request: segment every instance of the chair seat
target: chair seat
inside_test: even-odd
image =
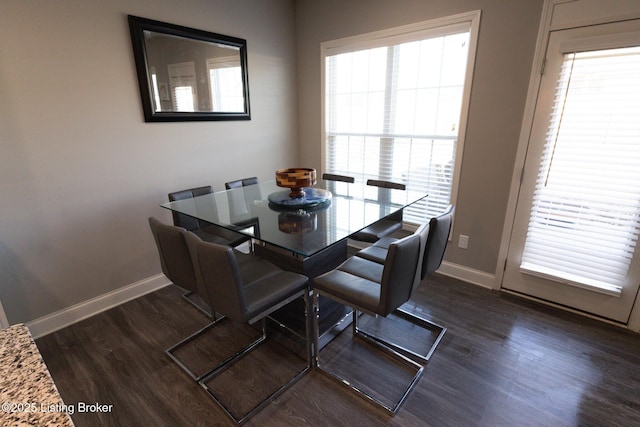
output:
[[[350,236],[354,240],[373,243],[385,236],[387,236],[400,229],[401,229],[403,220],[403,211],[400,210],[382,219],[360,231]],[[406,190],[406,185],[404,184],[390,181],[373,179],[367,179],[367,185],[388,189]]]
[[[268,276],[275,275],[282,270],[265,260],[249,256],[242,261],[237,263],[240,271],[240,275],[245,287],[249,286]]]
[[[383,275],[384,265],[372,262],[363,258],[354,256],[349,258],[339,266],[338,265],[337,270],[343,271],[370,281],[380,283]]]
[[[418,228],[417,233],[428,231],[427,240],[425,243],[425,253],[423,257],[423,262],[420,280],[424,279],[427,275],[431,274],[437,270],[441,264],[448,241],[448,237],[451,229],[452,217],[456,207],[449,205],[441,215],[431,218],[428,224],[430,228],[426,230],[423,229],[424,225]],[[386,255],[391,244],[399,239],[387,236],[380,239],[372,245],[359,251],[355,256],[379,263],[384,263]]]
[[[368,247],[358,251],[357,256],[380,264],[384,264],[388,251],[389,250],[385,248],[379,247],[374,244],[374,245]]]
[[[252,263],[256,262],[257,261],[261,259],[254,256],[234,249],[233,253],[235,254],[237,261],[238,264],[241,269]]]
[[[251,284],[247,284],[244,289],[247,312],[246,314],[250,324],[255,316],[266,311],[270,308],[275,308],[283,306],[293,298],[299,296],[301,291],[305,289],[308,281],[307,277],[295,273],[284,271],[279,271],[269,275],[265,275],[262,279]],[[270,309],[271,312],[276,310]]]
[[[381,238],[401,229],[402,225],[401,222],[389,219],[382,219],[360,231],[352,235],[352,239],[372,243],[377,241]]]
[[[344,271],[338,270],[334,270],[314,279],[314,289],[324,291],[345,303],[352,303],[357,302],[358,308],[371,312],[375,312],[379,304],[380,292],[380,284],[362,277],[359,277]]]
[[[191,231],[203,240],[211,243],[215,243],[234,247],[249,240],[250,237],[222,227],[214,225],[210,225],[197,229]]]
[[[374,246],[388,250],[390,245],[398,240],[398,238],[386,236],[385,237],[381,237],[373,246]]]
[[[358,257],[361,257],[380,264],[384,264],[388,251],[390,245],[398,240],[397,238],[386,236],[382,237],[372,245],[359,251],[357,254]]]
[[[191,231],[203,240],[208,242],[213,243],[224,245],[229,245],[229,241],[226,239],[216,234],[209,232],[203,228],[201,229],[195,229]]]

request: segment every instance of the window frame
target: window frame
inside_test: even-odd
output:
[[[386,45],[401,43],[457,33],[462,29],[470,31],[469,38],[468,57],[466,66],[459,124],[459,131],[455,154],[451,191],[450,204],[457,204],[458,190],[467,128],[470,99],[478,40],[481,14],[480,9],[469,12],[368,33],[322,42],[320,47],[321,97],[321,170],[326,171],[327,140],[326,111],[326,60],[328,56]],[[410,225],[406,228],[415,228],[418,224]]]

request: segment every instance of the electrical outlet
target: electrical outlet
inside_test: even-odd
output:
[[[467,249],[468,247],[469,240],[469,236],[460,234],[462,235],[459,235],[458,247],[463,249]]]

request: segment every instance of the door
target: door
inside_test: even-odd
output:
[[[626,324],[640,285],[640,253],[637,243],[640,223],[640,19],[550,32],[545,64],[530,135],[502,287],[514,291]]]

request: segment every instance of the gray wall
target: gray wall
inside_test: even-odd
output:
[[[535,41],[543,0],[183,0],[174,3],[149,0],[72,1],[0,0],[0,195],[3,201],[0,216],[0,299],[11,323],[33,320],[158,274],[160,269],[146,218],[152,214],[168,222],[171,216],[158,206],[170,191],[206,184],[221,190],[224,181],[251,175],[270,180],[276,168],[294,165],[320,167],[320,42],[473,10],[483,10],[454,234],[470,235],[469,250],[450,247],[445,260],[466,267],[494,274]],[[252,120],[247,122],[144,123],[127,23],[127,13],[247,39]]]
[[[170,191],[208,184],[219,190],[227,180],[253,175],[270,180],[275,169],[294,165],[297,160],[295,78],[294,6],[292,0],[185,0],[170,2],[147,0],[55,0],[0,0],[0,194],[2,201],[0,216],[0,297],[10,323],[32,320],[161,273],[146,217],[153,215],[170,222],[170,215],[159,207]],[[126,14],[139,16],[247,39],[252,120],[245,122],[144,123]]]
[[[463,267],[494,274],[496,267],[508,196],[540,18],[544,0],[297,0],[296,5],[296,35],[297,39],[299,132],[301,164],[317,168],[321,167],[320,54],[320,43],[326,41],[475,10],[482,11],[475,69],[458,198],[453,243],[448,249],[445,260]],[[469,249],[465,250],[456,247],[458,234],[470,235]]]

